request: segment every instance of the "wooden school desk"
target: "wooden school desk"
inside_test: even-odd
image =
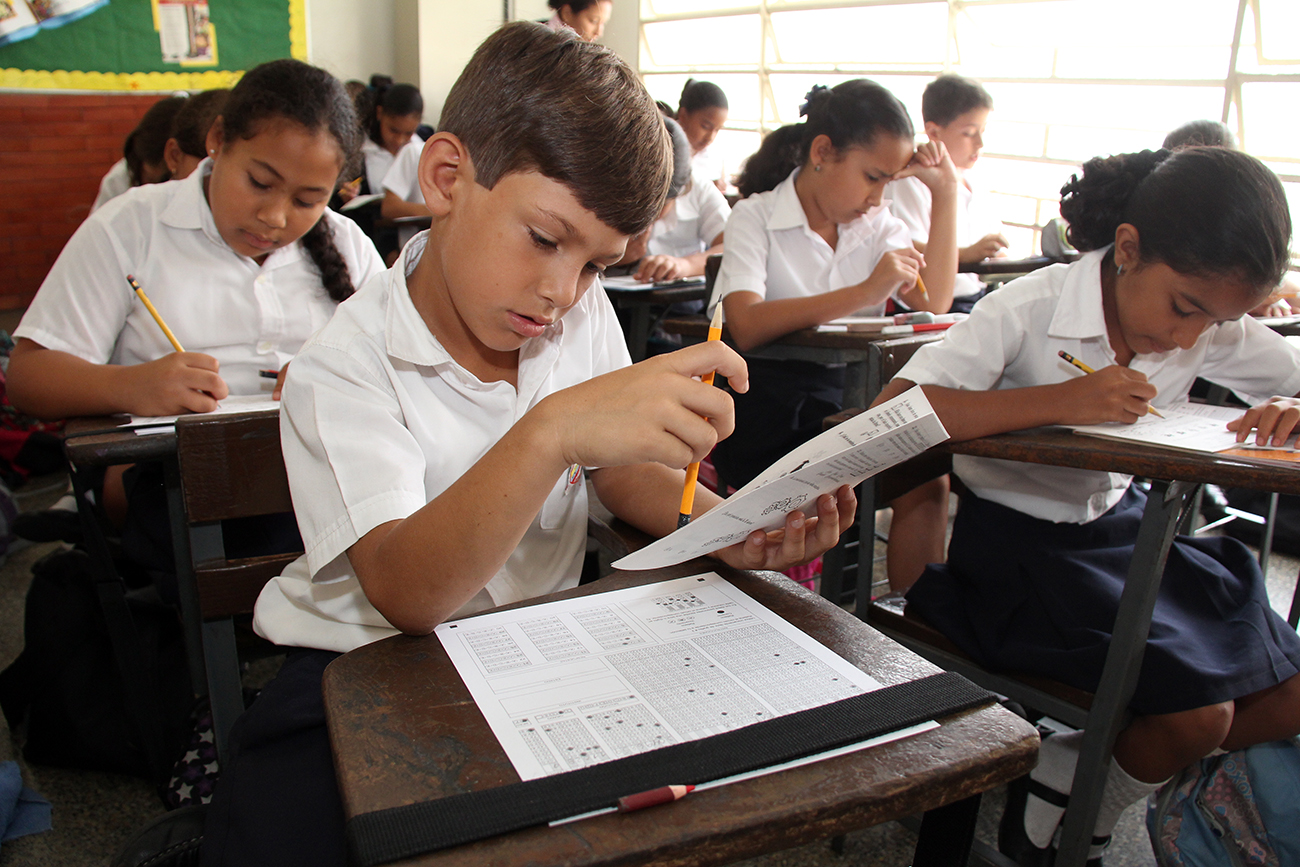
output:
[[[1237,460],[1079,435],[1063,428],[1043,428],[936,446],[947,453],[1129,474],[1153,480],[1121,600],[1102,676],[1091,710],[1105,725],[1088,723],[1070,803],[1078,812],[1067,813],[1056,867],[1083,867],[1114,740],[1124,724],[1124,713],[1135,689],[1165,561],[1183,509],[1201,483],[1300,494],[1300,470],[1251,464]]]
[[[703,281],[695,281],[684,285],[667,285],[655,288],[639,289],[628,289],[609,286],[603,287],[621,318],[626,317],[625,334],[632,362],[636,363],[646,358],[648,341],[653,326],[672,304],[707,300],[711,292]]]
[[[462,865],[707,865],[728,863],[925,811],[914,865],[966,864],[980,793],[1026,773],[1036,762],[1038,735],[1025,721],[995,704],[944,719],[940,728],[913,737],[795,769],[690,795],[681,801],[630,814],[606,815],[554,828],[538,827],[453,848],[399,863],[447,867]],[[516,774],[438,640],[432,635],[420,638],[398,636],[354,650],[332,663],[325,673],[324,690],[331,741],[346,816],[517,782]],[[776,574],[732,571],[713,561],[699,560],[668,569],[614,575],[566,592],[519,604],[526,605],[714,571],[886,685],[930,675],[935,668],[842,610]]]
[[[1061,260],[1043,256],[1020,259],[991,258],[969,263],[959,263],[958,273],[973,273],[983,278],[983,282],[991,288],[996,288],[1000,285],[1043,267],[1060,262]]]

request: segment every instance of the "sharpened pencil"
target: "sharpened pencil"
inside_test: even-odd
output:
[[[700,465],[698,461],[690,464],[687,471],[677,524],[678,528],[684,527],[690,522],[699,470]],[[721,301],[716,306],[708,332],[707,341],[716,341],[721,339],[723,310]],[[705,384],[712,385],[715,376],[714,372],[710,372],[702,380]]]

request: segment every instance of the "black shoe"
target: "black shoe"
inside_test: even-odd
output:
[[[1052,847],[1038,848],[1028,837],[1024,825],[1024,818],[1031,781],[1027,775],[1008,783],[1006,803],[998,834],[998,850],[1023,867],[1052,867],[1055,857],[1055,851]]]
[[[148,824],[121,848],[111,863],[111,867],[198,867],[207,805],[184,807],[167,813]]]

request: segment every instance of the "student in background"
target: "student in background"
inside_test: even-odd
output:
[[[978,159],[983,146],[983,135],[993,103],[987,91],[975,80],[947,73],[927,85],[922,96],[922,112],[925,132],[931,141],[943,143],[961,179],[958,189],[957,238],[959,263],[971,263],[1006,255],[1007,240],[1001,233],[1001,223],[990,211],[983,195],[973,187],[967,175]],[[907,224],[915,247],[924,254],[928,240],[931,214],[930,190],[918,178],[906,178],[891,183],[885,193],[892,213]],[[951,312],[968,312],[987,289],[975,274],[957,273]]]
[[[395,159],[407,146],[416,145],[416,160],[423,141],[415,139],[415,133],[422,120],[424,103],[418,88],[409,84],[395,84],[375,92],[373,105],[363,125],[366,133],[361,150],[364,160],[364,170],[361,176],[340,187],[340,198],[345,202],[362,193],[377,193],[383,191],[383,182]]]
[[[604,28],[612,13],[613,0],[548,0],[548,6],[554,10],[553,16],[545,23],[548,28],[555,30],[566,28],[576,32],[583,41],[594,42],[602,37]]]
[[[148,416],[212,411],[227,394],[278,393],[284,369],[306,339],[329,320],[339,302],[383,266],[371,243],[352,222],[325,209],[347,155],[360,144],[355,115],[342,87],[330,74],[298,61],[282,59],[248,71],[233,90],[207,137],[209,157],[186,180],[133,189],[90,216],[67,243],[17,328],[7,383],[12,402],[40,419],[128,412]],[[167,533],[161,468],[149,465],[136,468],[128,482],[158,510],[140,522],[142,534]],[[115,525],[127,521],[122,468],[112,468],[105,481],[103,507]],[[126,274],[134,275],[186,351],[177,353],[126,283]],[[141,558],[171,570],[170,551]],[[281,370],[280,383],[259,376],[263,369]]]
[[[628,366],[627,347],[597,276],[660,211],[669,179],[669,151],[662,120],[636,75],[613,52],[528,21],[503,26],[480,46],[447,96],[438,131],[423,149],[419,176],[432,213],[432,228],[409,243],[394,268],[371,281],[302,351],[285,386],[284,456],[308,553],[266,586],[256,606],[255,629],[291,651],[282,671],[234,726],[230,763],[219,780],[205,827],[202,864],[345,864],[344,824],[325,723],[320,681],[326,664],[340,653],[399,632],[428,635],[441,621],[576,585],[585,549],[587,502],[583,474],[613,513],[658,536],[674,529],[686,467],[730,431],[731,411],[726,393],[691,378],[716,368],[744,388],[745,363],[718,341]],[[776,567],[815,555],[832,543],[852,517],[853,495],[846,489],[819,501],[816,523],[792,514],[781,534],[758,534],[716,556],[744,568]],[[700,513],[720,500],[701,487]]]
[[[216,88],[196,94],[190,97],[175,115],[170,135],[164,147],[163,157],[171,179],[176,180],[187,178],[207,156],[207,138],[210,127],[221,112],[229,92],[227,88]]]
[[[723,251],[723,232],[730,209],[721,193],[711,184],[692,175],[690,143],[681,127],[672,118],[664,118],[673,146],[673,175],[666,202],[652,225],[629,242],[624,258],[619,264],[636,263],[634,278],[644,282],[669,281],[703,275],[707,258]],[[696,302],[693,310],[676,312],[698,312],[703,302]]]
[[[1247,395],[1300,393],[1300,350],[1245,314],[1276,286],[1287,263],[1292,228],[1282,184],[1260,161],[1229,149],[1196,147],[1093,159],[1062,190],[1061,212],[1082,258],[1070,265],[1053,265],[1012,282],[986,297],[939,342],[922,347],[880,396],[882,402],[919,383],[954,441],[1051,424],[1133,423],[1149,410],[1182,402],[1198,373]],[[1090,692],[1097,688],[1146,497],[1125,475],[957,456],[952,469],[966,484],[946,563],[930,566],[908,594],[908,604],[984,666],[1045,675]],[[1117,738],[1094,837],[1106,839],[1121,812],[1185,766],[1218,749],[1232,750],[1300,733],[1300,637],[1273,611],[1254,555],[1232,538],[1178,536],[1169,552],[1131,710],[1137,714]],[[1002,851],[1025,864],[1051,863],[1049,848],[1070,788],[1082,732],[1046,738],[1029,786],[1013,788],[999,838]],[[1233,424],[1239,440],[1281,444],[1300,422],[1300,401],[1287,396],[1254,408]],[[1097,370],[1086,375],[1057,357],[1061,349]]]
[[[818,86],[808,94],[798,162],[775,165],[765,179],[750,178],[757,193],[735,205],[724,231],[726,251],[709,306],[722,303],[731,336],[743,352],[791,333],[858,312],[880,312],[891,296],[899,295],[914,309],[948,310],[956,269],[955,227],[958,177],[942,143],[928,142],[915,149],[911,122],[904,107],[888,90],[869,80],[855,79],[829,89]],[[841,409],[844,370],[813,363],[749,359],[752,385],[748,393],[736,396],[737,435],[723,442],[713,455],[721,478],[738,489],[782,455],[820,431],[823,418]],[[883,192],[889,180],[916,175],[933,190],[935,204],[927,253],[923,256],[912,245],[906,226],[881,206]],[[929,295],[917,284],[922,276]]]
[[[684,130],[691,145],[693,156],[693,173],[698,177],[712,183],[725,193],[727,181],[722,155],[709,148],[725,124],[729,111],[728,101],[724,91],[714,83],[689,79],[683,88],[674,117]]]
[[[104,204],[132,187],[148,184],[155,184],[169,179],[170,175],[164,157],[164,152],[175,116],[187,98],[184,94],[161,99],[148,109],[135,128],[124,141],[122,158],[109,169],[102,179],[97,197],[91,207],[92,214]]]

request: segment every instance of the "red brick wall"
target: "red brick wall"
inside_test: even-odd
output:
[[[122,154],[123,140],[160,95],[77,95],[0,93],[0,230],[0,272],[6,276],[0,284],[0,311],[24,307],[31,299],[67,240],[88,214],[102,176]]]

